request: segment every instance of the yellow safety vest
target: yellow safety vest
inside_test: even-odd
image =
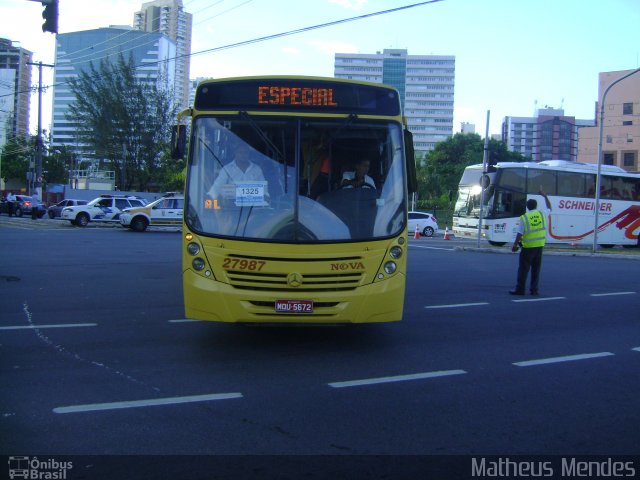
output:
[[[522,239],[523,248],[543,247],[545,245],[546,237],[546,223],[545,216],[539,211],[535,210],[522,215],[520,218],[524,226],[524,233]]]

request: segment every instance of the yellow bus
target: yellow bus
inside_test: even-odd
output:
[[[402,319],[406,274],[408,193],[415,191],[415,165],[412,139],[403,118],[398,90],[385,85],[319,77],[273,76],[205,80],[197,86],[193,107],[180,113],[174,139],[174,157],[181,159],[188,150],[182,252],[185,313],[188,319],[244,323],[337,324],[398,321]],[[183,117],[191,117],[188,129]]]

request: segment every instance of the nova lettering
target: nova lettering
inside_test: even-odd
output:
[[[281,105],[295,105],[316,106],[337,107],[338,105],[334,98],[334,90],[330,88],[287,87],[273,86],[258,86],[258,104]]]
[[[364,270],[364,266],[362,262],[345,262],[343,263],[335,263],[331,264],[331,271],[360,270]]]

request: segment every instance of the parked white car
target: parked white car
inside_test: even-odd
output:
[[[171,193],[143,207],[128,208],[123,211],[120,216],[120,222],[123,227],[127,227],[135,231],[141,232],[146,230],[150,226],[182,226],[184,202],[184,196],[180,194]]]
[[[417,225],[419,233],[423,236],[430,237],[438,232],[438,226],[436,218],[430,213],[414,211],[408,212],[408,226],[409,234],[412,235],[415,231]]]
[[[85,205],[81,205],[66,207],[62,210],[61,219],[70,221],[72,224],[83,227],[90,222],[110,222],[114,223],[119,222],[119,217],[122,211],[127,208],[138,207],[142,207],[146,205],[146,201],[142,198],[134,196],[114,195],[102,195]]]

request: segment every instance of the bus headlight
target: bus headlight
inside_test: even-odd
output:
[[[390,256],[395,259],[399,259],[402,256],[403,252],[402,248],[398,246],[393,246],[390,250]]]
[[[200,251],[200,246],[196,243],[193,242],[188,244],[187,249],[188,253],[193,256],[197,255]]]
[[[205,263],[203,259],[198,257],[193,260],[192,263],[193,268],[197,271],[202,271],[205,267]]]
[[[384,266],[384,270],[387,274],[391,275],[392,274],[397,270],[397,266],[395,262],[391,261],[387,262],[386,262]]]

